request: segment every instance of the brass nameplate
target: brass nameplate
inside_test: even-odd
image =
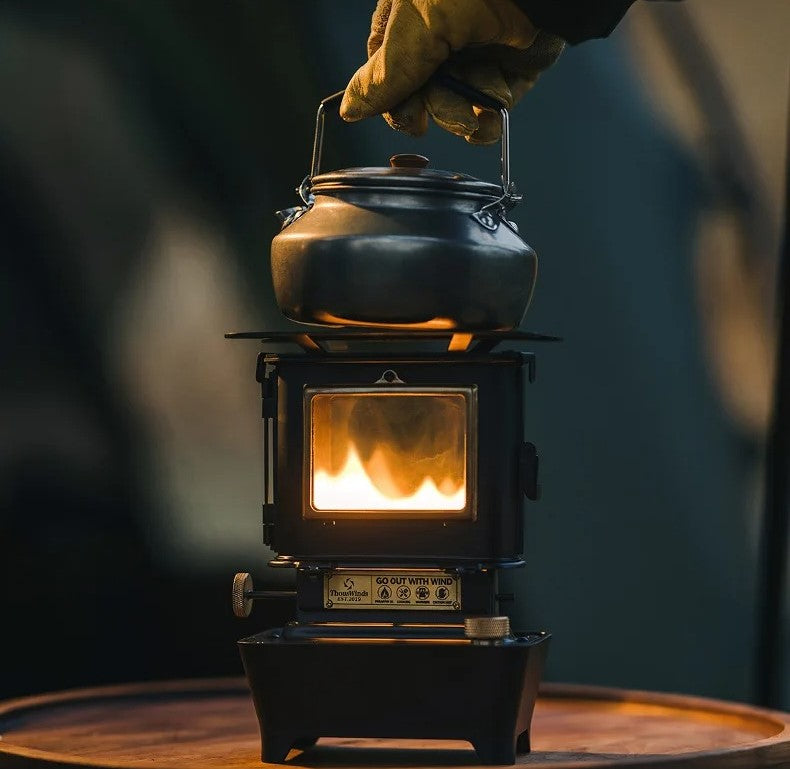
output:
[[[324,605],[325,609],[411,610],[452,611],[461,609],[461,581],[459,576],[437,571],[414,572],[410,571],[364,571],[343,570],[326,573],[324,577]]]

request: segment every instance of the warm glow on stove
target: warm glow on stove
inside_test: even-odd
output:
[[[379,449],[375,449],[368,463],[371,472],[375,473],[376,480],[375,484],[363,465],[355,446],[350,444],[345,464],[336,476],[321,470],[316,472],[313,481],[313,506],[320,510],[463,510],[466,504],[466,490],[463,484],[458,489],[449,477],[440,482],[438,487],[431,477],[424,478],[416,491],[408,495],[398,495],[397,485],[391,476],[383,452]],[[390,493],[383,493],[382,488],[391,488]]]

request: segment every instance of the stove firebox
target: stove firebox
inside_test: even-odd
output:
[[[322,736],[459,739],[471,742],[483,763],[513,763],[516,753],[528,752],[530,721],[549,637],[547,633],[512,634],[505,603],[513,598],[498,591],[498,570],[522,567],[523,499],[539,497],[537,449],[523,437],[525,383],[535,378],[533,353],[491,351],[505,339],[520,343],[537,337],[523,332],[446,335],[444,350],[425,351],[425,335],[310,332],[304,335],[255,334],[268,346],[295,340],[303,353],[263,352],[258,358],[257,375],[263,397],[264,467],[263,539],[278,555],[269,565],[296,570],[295,621],[241,640],[239,646],[260,723],[263,761],[283,762],[291,748],[307,747]],[[234,612],[247,617],[254,600],[271,594],[254,591],[249,574],[239,574],[234,582]]]

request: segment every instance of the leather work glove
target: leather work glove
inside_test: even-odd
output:
[[[350,122],[382,113],[392,128],[417,136],[426,132],[428,114],[443,128],[475,144],[495,143],[501,135],[501,120],[498,114],[476,107],[469,101],[430,79],[439,66],[444,65],[449,74],[511,108],[534,84],[540,73],[557,59],[565,42],[555,35],[538,30],[512,0],[379,0],[373,15],[368,43],[368,60],[355,74],[347,87],[340,109],[341,117]]]

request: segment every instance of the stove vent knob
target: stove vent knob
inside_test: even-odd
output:
[[[245,618],[250,616],[254,600],[246,595],[253,591],[253,582],[250,573],[238,573],[234,576],[232,591],[232,606],[233,614],[239,618]]]
[[[477,617],[469,617],[464,619],[464,633],[466,637],[473,640],[486,641],[493,641],[502,640],[510,635],[510,622],[507,616],[481,616]]]

